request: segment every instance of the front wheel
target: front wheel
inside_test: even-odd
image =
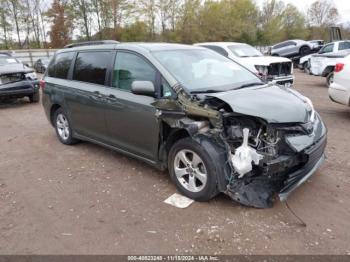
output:
[[[329,89],[330,85],[334,82],[334,72],[332,72],[328,74],[326,80],[327,86]]]
[[[304,46],[300,48],[300,55],[303,56],[307,55],[311,53],[311,51],[310,47],[306,46]]]
[[[217,180],[215,172],[215,166],[208,152],[199,144],[194,141],[190,138],[186,138],[178,141],[174,144],[169,153],[168,162],[168,167],[172,181],[174,182],[178,190],[184,195],[197,201],[207,201],[214,197],[217,193]]]

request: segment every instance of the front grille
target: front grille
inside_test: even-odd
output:
[[[323,137],[315,143],[305,150],[305,152],[308,157],[308,164],[312,164],[310,165],[316,164],[321,157],[324,153],[326,147],[327,141],[327,137],[325,136]]]
[[[2,75],[0,77],[0,84],[7,84],[9,83],[21,81],[25,79],[25,77],[23,73],[12,73],[14,74],[10,74]]]
[[[270,64],[270,66],[268,68],[268,75],[273,76],[286,76],[291,75],[292,63],[290,62],[284,62],[282,63],[276,63]]]

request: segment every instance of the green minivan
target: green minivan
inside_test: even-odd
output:
[[[168,169],[172,180],[182,194],[198,201],[208,201],[222,191],[241,204],[261,208],[270,207],[275,199],[285,200],[291,192],[309,178],[323,162],[326,143],[326,128],[309,99],[292,89],[272,84],[265,84],[257,76],[240,65],[208,49],[189,45],[158,43],[120,43],[113,40],[72,44],[55,53],[41,82],[43,96],[42,101],[48,119],[55,129],[59,140],[64,144],[71,145],[81,141],[89,141],[144,161],[162,170]]]

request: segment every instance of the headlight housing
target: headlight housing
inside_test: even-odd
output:
[[[258,76],[262,77],[266,77],[268,74],[268,67],[263,65],[255,65],[256,71],[257,69]]]
[[[25,74],[25,78],[31,80],[36,80],[37,78],[37,76],[35,72],[33,72]]]

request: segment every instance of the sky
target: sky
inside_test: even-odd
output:
[[[333,2],[337,8],[339,13],[341,17],[340,22],[343,23],[350,23],[350,0],[333,0]],[[287,4],[290,3],[295,5],[297,7],[303,12],[306,13],[307,10],[312,3],[316,1],[317,0],[281,0]],[[255,0],[260,6],[264,1],[265,0]]]

